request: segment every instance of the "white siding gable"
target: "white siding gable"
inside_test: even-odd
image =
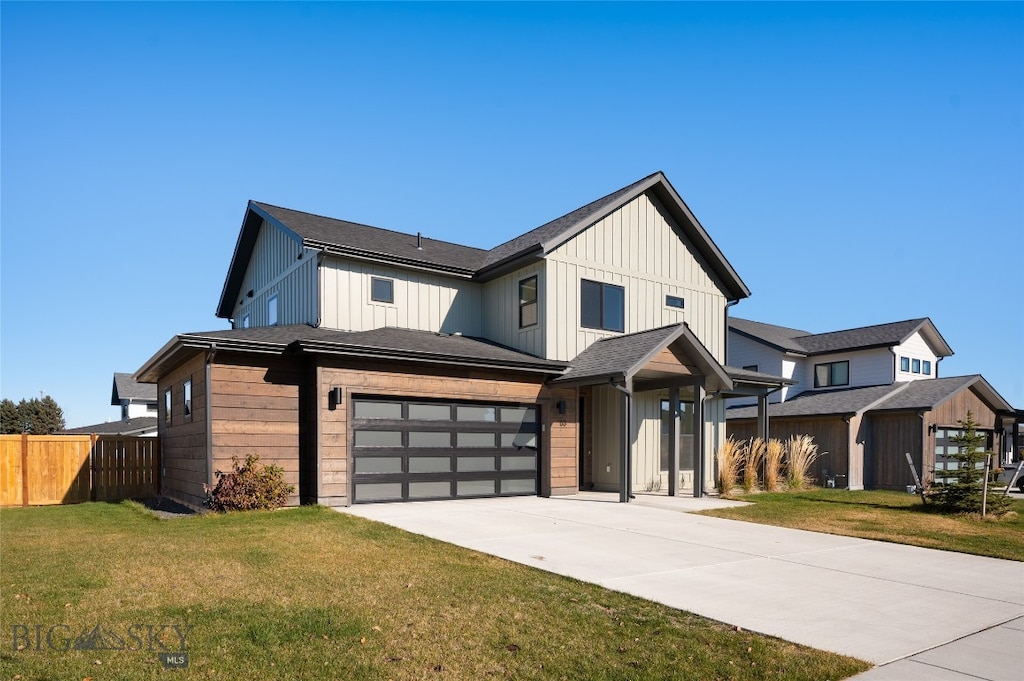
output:
[[[481,292],[479,284],[422,272],[332,257],[323,260],[320,276],[322,289],[321,326],[346,331],[365,331],[389,326],[419,330],[481,336]],[[375,276],[393,281],[394,303],[389,303],[371,300],[371,281]]]
[[[931,347],[920,333],[915,333],[902,344],[894,348],[895,358],[896,382],[904,382],[937,377],[938,359]],[[901,360],[905,356],[911,363],[911,371],[902,371]],[[919,360],[922,371],[918,372],[913,372],[914,360]],[[930,362],[930,374],[923,374],[924,362]]]
[[[877,348],[873,349],[813,356],[804,359],[804,379],[802,383],[803,389],[810,390],[814,389],[815,366],[828,363],[843,361],[849,361],[849,384],[845,386],[828,386],[832,387],[859,387],[889,384],[893,382],[893,353],[887,348]],[[790,394],[796,394],[796,390]]]
[[[232,317],[236,328],[240,328],[244,319],[248,317],[249,325],[254,327],[267,325],[268,300],[277,295],[277,323],[282,325],[293,324],[315,324],[317,320],[317,251],[303,246],[298,240],[287,233],[264,222],[261,227],[240,288],[239,299],[234,306]]]
[[[569,361],[598,339],[618,334],[580,326],[580,282],[584,279],[623,287],[625,291],[625,333],[632,333],[684,321],[720,363],[725,363],[724,312],[726,297],[708,265],[685,240],[666,212],[644,193],[555,249],[546,259],[545,294],[546,357]],[[665,306],[667,294],[684,299],[684,309]]]

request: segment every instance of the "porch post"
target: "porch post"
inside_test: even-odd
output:
[[[679,391],[677,386],[669,386],[668,393],[670,425],[668,441],[669,453],[669,469],[668,492],[669,496],[678,496],[679,464],[679,444],[680,436]]]
[[[699,498],[703,496],[704,492],[705,463],[704,452],[704,424],[705,418],[704,403],[706,394],[703,380],[696,382],[694,389],[694,422],[693,449],[694,471],[693,496]]]
[[[621,415],[620,421],[621,431],[620,492],[620,503],[628,503],[631,497],[631,486],[632,482],[631,469],[631,396],[627,388],[615,386],[621,393],[620,403]]]
[[[766,391],[758,394],[757,401],[758,408],[757,417],[757,431],[758,435],[763,441],[767,442],[769,429],[768,416],[768,400]]]

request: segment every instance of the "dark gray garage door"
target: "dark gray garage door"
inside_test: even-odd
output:
[[[537,494],[539,464],[538,456],[539,408],[535,405],[468,402],[450,402],[356,397],[352,400],[353,489],[355,503],[525,495]]]

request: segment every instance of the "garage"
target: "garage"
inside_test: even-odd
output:
[[[355,396],[351,402],[353,503],[414,501],[482,497],[533,495],[538,494],[540,416],[538,405],[494,402],[463,402]]]

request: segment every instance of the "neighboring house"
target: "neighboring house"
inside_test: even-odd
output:
[[[919,474],[940,483],[956,449],[951,439],[958,433],[958,422],[971,410],[992,451],[1005,452],[1015,419],[1015,412],[981,375],[938,378],[939,361],[954,353],[929,319],[925,318],[818,334],[733,317],[729,322],[729,361],[746,368],[778,373],[794,382],[770,394],[767,419],[745,400],[731,400],[727,414],[729,434],[741,438],[767,434],[778,439],[801,434],[812,435],[824,455],[816,463],[814,472],[819,482],[854,488],[904,488],[915,483],[904,454],[910,453]]]
[[[617,491],[625,502],[631,491],[686,488],[698,496],[713,479],[712,455],[725,433],[725,396],[763,393],[786,383],[764,373],[725,369],[727,306],[750,295],[747,287],[660,171],[488,251],[253,202],[248,205],[217,310],[233,329],[177,335],[135,373],[136,380],[158,384],[165,494],[197,506],[217,471],[252,452],[283,467],[301,502],[329,504],[530,494],[572,494],[582,487]]]
[[[120,407],[121,416],[120,420],[73,428],[60,431],[64,434],[89,434],[156,437],[158,433],[157,414],[157,390],[155,385],[135,382],[131,374],[114,372],[110,405]]]

